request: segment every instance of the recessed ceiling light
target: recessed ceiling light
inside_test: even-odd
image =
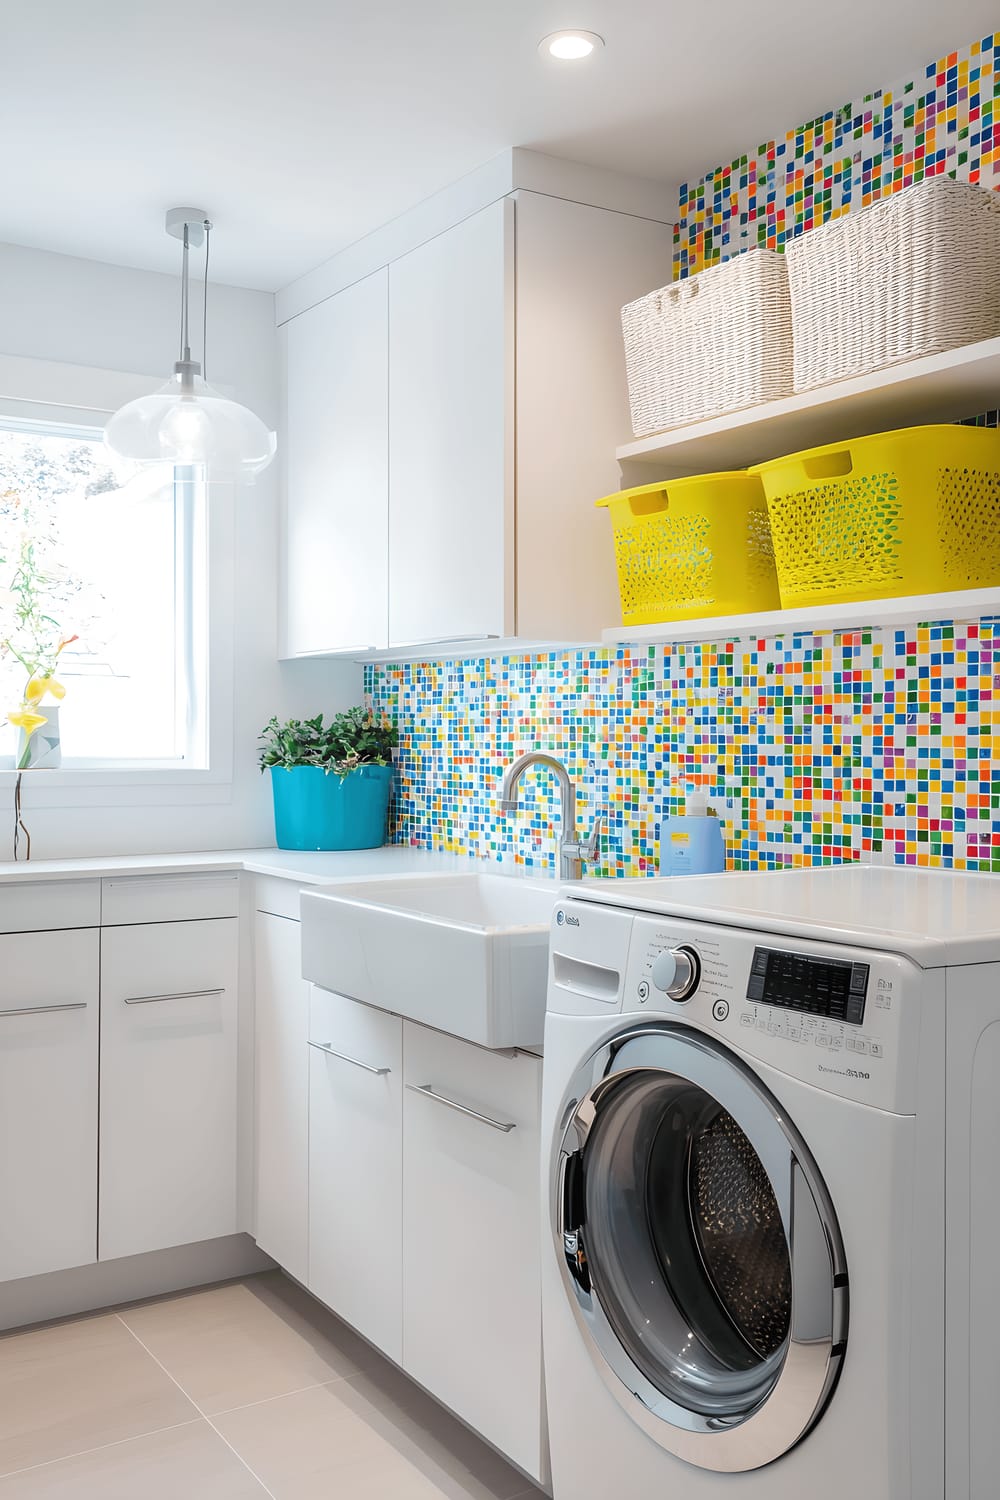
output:
[[[582,60],[604,46],[604,39],[597,34],[589,31],[573,30],[563,30],[551,34],[543,38],[539,45],[539,50],[543,56],[550,56],[558,60],[571,61]]]

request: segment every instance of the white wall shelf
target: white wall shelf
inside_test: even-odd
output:
[[[678,644],[686,642],[728,640],[798,633],[805,634],[826,631],[854,631],[866,628],[895,627],[937,620],[974,620],[986,615],[1000,614],[1000,587],[967,591],[903,597],[699,619],[608,629],[602,633],[605,644]]]
[[[739,468],[802,449],[901,427],[962,419],[1000,406],[1000,337],[920,359],[646,438],[618,447],[618,462],[657,465],[663,478]]]

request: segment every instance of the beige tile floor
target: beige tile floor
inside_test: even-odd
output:
[[[263,1500],[537,1500],[541,1492],[279,1272],[0,1337],[0,1500]]]

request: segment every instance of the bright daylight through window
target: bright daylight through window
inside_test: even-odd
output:
[[[67,638],[53,673],[66,695],[59,701],[62,765],[68,769],[111,767],[196,767],[205,765],[205,527],[203,487],[191,470],[166,468],[142,472],[124,488],[110,466],[98,430],[0,421],[0,768],[15,765],[15,730],[4,718],[21,705],[35,660]]]

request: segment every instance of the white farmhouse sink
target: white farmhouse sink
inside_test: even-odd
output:
[[[557,882],[486,874],[419,874],[407,877],[376,879],[302,894],[302,975],[317,985],[491,1048],[535,1047],[541,1044],[544,1026],[549,923],[559,887]]]

